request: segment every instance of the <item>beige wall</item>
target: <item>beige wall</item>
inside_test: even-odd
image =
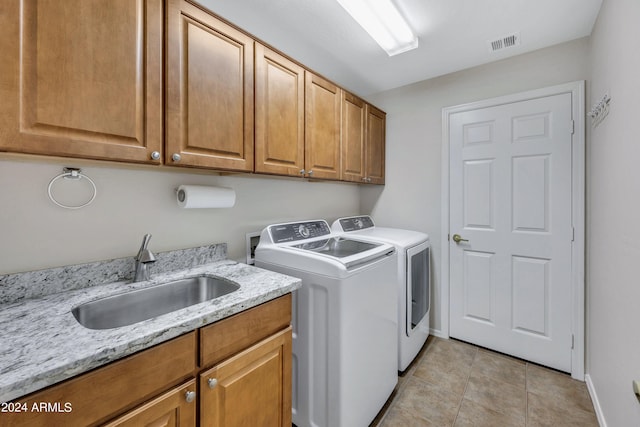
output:
[[[371,101],[387,112],[387,165],[385,186],[364,188],[361,193],[361,211],[371,213],[378,224],[419,230],[430,234],[433,248],[434,287],[432,297],[431,327],[437,331],[441,328],[440,292],[441,226],[441,182],[442,108],[484,99],[588,78],[588,39],[584,38],[552,47],[407,86],[370,97]]]
[[[128,166],[77,160],[36,160],[27,156],[0,155],[0,274],[24,271],[135,255],[145,232],[154,235],[149,246],[155,252],[223,242],[228,242],[229,258],[243,260],[245,255],[245,236],[247,232],[259,231],[268,224],[288,220],[323,218],[331,221],[339,216],[358,214],[359,200],[358,185],[343,183],[318,183],[289,178],[255,177],[244,175],[219,176],[181,169]],[[98,188],[98,195],[90,206],[77,210],[65,210],[53,204],[47,197],[47,187],[50,180],[61,173],[63,166],[76,166],[94,180]],[[174,189],[181,184],[217,185],[236,189],[236,207],[229,209],[179,209],[175,200]],[[76,203],[89,196],[84,184],[61,181],[53,190],[62,193],[58,197],[69,197],[68,203]]]
[[[638,320],[640,301],[640,282],[638,270],[640,255],[640,170],[635,159],[640,156],[640,24],[640,2],[636,0],[605,0],[591,37],[591,82],[587,105],[595,105],[607,91],[612,98],[610,113],[598,127],[591,129],[588,140],[587,209],[587,284],[587,326],[588,330],[587,369],[608,427],[640,426],[640,404],[632,391],[632,379],[640,380],[640,331]]]

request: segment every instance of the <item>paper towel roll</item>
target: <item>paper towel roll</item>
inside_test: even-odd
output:
[[[199,185],[180,185],[177,190],[177,203],[182,208],[226,208],[233,207],[235,203],[235,191],[230,188],[219,187]]]

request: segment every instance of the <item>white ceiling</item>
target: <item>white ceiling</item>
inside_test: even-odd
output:
[[[203,5],[232,23],[356,94],[364,96],[553,45],[590,35],[603,0],[393,0],[419,37],[419,48],[390,58],[345,11],[335,0],[197,0]],[[520,32],[521,45],[494,53],[490,52],[488,41],[513,33]]]

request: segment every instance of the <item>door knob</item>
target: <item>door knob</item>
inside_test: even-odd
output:
[[[455,243],[466,242],[470,241],[468,239],[464,239],[458,234],[454,234],[452,238]]]

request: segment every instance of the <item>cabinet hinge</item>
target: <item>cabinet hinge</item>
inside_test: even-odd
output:
[[[570,122],[570,134],[572,134],[573,135],[575,131],[575,122],[576,121],[572,120]]]
[[[574,242],[575,240],[575,227],[572,227],[572,234],[571,241]]]
[[[447,235],[447,240],[450,241],[450,234]]]

